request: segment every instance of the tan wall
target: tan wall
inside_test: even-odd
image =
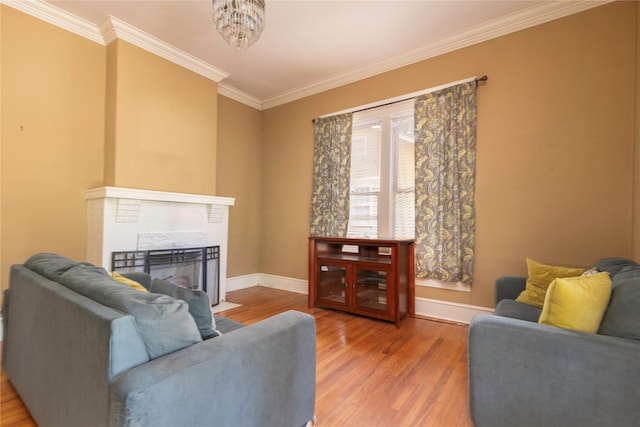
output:
[[[110,142],[107,147],[116,151],[107,155],[113,157],[115,171],[106,171],[106,178],[114,178],[107,185],[199,194],[216,195],[217,92],[217,83],[121,40],[117,40],[109,48],[109,61],[116,60],[115,66],[109,63],[109,72],[116,71],[117,77],[109,76],[110,90],[115,90],[115,121],[107,121],[107,128],[115,142]]]
[[[634,192],[634,208],[633,212],[634,224],[633,236],[634,248],[634,259],[640,259],[640,4],[636,2],[636,73],[635,90],[635,115],[636,119],[635,128],[635,169]]]
[[[125,42],[115,41],[108,48],[2,5],[1,10],[1,137],[0,232],[2,289],[8,286],[9,265],[22,262],[36,252],[55,252],[82,261],[86,256],[86,214],[85,191],[91,188],[109,185],[167,191],[216,195],[217,83]]]
[[[33,253],[47,251],[55,252],[78,259],[84,259],[86,248],[86,218],[84,190],[102,185],[103,158],[105,87],[105,47],[2,5],[0,10],[1,92],[1,191],[2,221],[0,229],[2,252],[1,266],[2,290],[8,286],[9,265],[23,262]]]
[[[261,200],[262,115],[260,111],[220,95],[218,101],[218,155],[219,161],[217,167],[217,190],[220,195],[235,198],[235,205],[230,207],[229,222],[228,267],[226,276],[235,277],[260,272],[260,234]]]
[[[489,80],[479,88],[477,144],[477,215],[476,278],[470,293],[418,287],[416,295],[482,306],[493,306],[493,281],[501,274],[526,274],[525,256],[544,262],[571,265],[588,265],[603,256],[632,256],[632,195],[635,118],[633,90],[636,72],[636,15],[634,2],[618,2],[489,41],[265,111],[263,119],[263,167],[261,272],[303,279],[307,277],[306,240],[309,228],[309,204],[311,189],[313,138],[312,117],[470,77],[488,74]]]

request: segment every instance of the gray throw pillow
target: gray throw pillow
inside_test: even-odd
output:
[[[202,340],[196,324],[189,311],[188,305],[183,301],[164,295],[138,291],[125,284],[99,273],[95,267],[77,266],[70,269],[60,277],[60,283],[70,289],[102,304],[132,315],[135,319],[137,328],[144,343],[151,359],[185,348]]]
[[[193,317],[198,327],[200,334],[203,339],[207,339],[218,335],[215,324],[215,319],[212,315],[210,301],[208,296],[204,291],[185,288],[154,277],[149,288],[150,292],[167,295],[184,301],[188,304],[190,313]]]

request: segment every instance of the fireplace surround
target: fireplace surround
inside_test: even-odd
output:
[[[218,247],[218,261],[217,272],[219,276],[217,290],[213,286],[206,289],[212,302],[225,300],[226,290],[226,274],[229,207],[234,205],[236,199],[225,197],[166,192],[116,187],[101,187],[86,191],[88,227],[87,250],[87,261],[112,271],[112,253],[117,252],[125,252],[181,249],[186,248]]]

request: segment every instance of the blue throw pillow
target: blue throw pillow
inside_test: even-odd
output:
[[[207,339],[219,335],[215,329],[215,320],[212,314],[210,301],[208,295],[204,292],[200,290],[189,289],[175,285],[165,280],[154,278],[149,288],[150,292],[167,295],[185,301],[188,305],[190,314],[192,315],[197,325],[202,338]]]

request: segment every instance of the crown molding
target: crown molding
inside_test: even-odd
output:
[[[495,38],[574,14],[609,3],[616,0],[589,0],[587,1],[555,1],[542,4],[455,34],[427,45],[370,65],[350,70],[310,84],[298,87],[262,101],[262,109],[267,109],[342,86],[351,83],[453,51]]]
[[[353,69],[309,84],[303,85],[269,98],[259,99],[230,85],[219,82],[229,77],[228,73],[134,27],[116,18],[109,16],[97,26],[48,3],[38,0],[0,0],[1,3],[102,45],[107,45],[116,39],[122,39],[154,54],[212,80],[218,82],[218,93],[254,108],[261,110],[267,109],[332,89],[466,47],[606,4],[616,0],[554,1],[530,8],[453,35],[427,45],[370,65]]]
[[[183,51],[113,16],[107,16],[98,26],[106,45],[117,39],[126,41],[140,48],[210,79],[216,82],[220,82],[229,76],[228,73],[203,61],[202,60]]]
[[[46,22],[66,30],[97,43],[104,45],[104,41],[98,29],[95,25],[88,21],[71,14],[53,5],[41,1],[27,0],[0,0],[0,3],[15,9]]]
[[[255,97],[232,86],[223,82],[218,84],[218,94],[230,98],[255,109],[262,110],[262,103],[260,99]]]
[[[194,72],[218,83],[228,77],[228,73],[189,54],[149,34],[110,15],[97,26],[48,3],[38,0],[0,0],[4,4],[20,11],[100,44],[107,45],[117,39],[126,41],[140,48]]]

